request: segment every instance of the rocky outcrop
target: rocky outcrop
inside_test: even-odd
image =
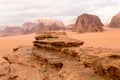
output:
[[[13,26],[9,27],[6,27],[3,31],[2,29],[0,36],[4,37],[5,36],[9,36],[18,35],[22,34],[23,31],[21,27],[15,26],[11,27]]]
[[[1,26],[2,31],[0,31],[0,36],[4,37],[7,36],[20,35],[24,34],[37,33],[41,33],[49,31],[55,31],[64,30],[65,28],[63,23],[62,22],[62,21],[51,19],[39,19],[35,22],[25,22],[22,27],[16,26],[9,26],[11,27],[7,26]]]
[[[84,47],[79,47],[82,46],[84,42],[71,38],[67,37],[66,33],[64,32],[44,32],[46,33],[39,34],[35,37],[35,41],[33,42],[33,46],[20,46],[16,48],[12,49],[14,50],[13,53],[7,55],[3,58],[8,62],[1,63],[0,68],[0,80],[46,80],[120,80],[120,65],[119,63],[120,59],[120,54],[119,56],[120,51],[118,50],[104,49],[100,48]]]
[[[86,67],[91,67],[94,71],[95,73],[101,76],[103,76],[107,79],[105,80],[111,80],[109,79],[115,80],[119,80],[120,78],[120,64],[119,66],[120,62],[119,64],[120,59],[120,55],[119,54],[120,50],[103,49],[101,49],[103,48],[82,48],[80,49],[82,53],[83,50],[84,52],[84,53],[88,52],[86,53],[88,54],[81,54],[80,59],[81,63],[82,61],[83,63]]]
[[[114,28],[120,28],[120,13],[116,14],[118,15],[113,16],[113,17],[109,25],[109,27]]]
[[[39,35],[35,37],[37,39],[33,42],[34,44],[34,46],[38,47],[36,48],[41,48],[42,49],[55,51],[65,53],[66,54],[73,55],[73,56],[77,55],[77,51],[76,53],[71,47],[78,47],[84,44],[82,43],[84,42],[74,39],[70,38],[66,36],[65,32],[61,33],[61,32],[58,33],[54,32],[47,32],[43,34],[39,34]]]
[[[75,24],[74,31],[79,32],[77,33],[91,32],[102,32],[103,30],[102,26],[103,26],[102,22],[101,21],[97,16],[89,14],[84,14],[80,15],[77,19],[77,20]]]

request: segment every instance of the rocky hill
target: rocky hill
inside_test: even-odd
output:
[[[114,28],[120,28],[120,13],[119,13],[114,16],[113,17],[109,25],[109,27]]]
[[[9,27],[5,27],[3,31],[2,29],[1,32],[0,36],[5,37],[6,36],[10,36],[23,34],[23,31],[21,27],[17,26],[11,26]]]
[[[103,27],[103,25],[100,19],[98,19],[100,18],[94,15],[88,14],[84,14],[80,15],[77,19],[77,20],[75,24],[74,31],[79,32],[77,33],[90,32],[102,32],[103,30],[102,25]]]
[[[20,46],[16,48],[13,49],[13,53],[7,55],[3,58],[8,62],[4,62],[0,64],[0,80],[120,80],[120,63],[119,65],[120,57],[120,51],[118,50],[104,49],[100,48],[84,47],[79,47],[81,46],[85,43],[84,42],[71,38],[67,37],[66,33],[64,32],[44,32],[46,33],[39,34],[35,37],[35,41],[33,42],[33,46]]]
[[[23,29],[22,27],[23,31],[24,34],[33,33],[40,33],[48,31],[52,31],[63,30],[64,28],[64,23],[63,25],[62,21],[51,19],[37,19],[36,22],[32,23],[34,22],[25,22],[23,25]]]
[[[0,36],[4,37],[7,36],[18,35],[25,34],[36,33],[40,33],[48,31],[53,31],[64,30],[65,28],[63,23],[62,22],[62,21],[51,19],[39,19],[35,22],[25,22],[22,27],[16,26],[12,26],[8,27],[10,26],[5,26],[5,28],[4,29],[0,31]]]
[[[49,19],[38,19],[36,22],[37,25],[34,29],[35,32],[39,33],[49,31],[55,31],[60,30],[64,30],[65,27],[64,26],[63,22],[59,20]]]
[[[32,22],[25,22],[23,25],[22,30],[23,28],[23,33],[26,34],[33,33],[33,29],[35,28],[37,24]]]

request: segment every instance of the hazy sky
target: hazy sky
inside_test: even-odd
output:
[[[117,14],[120,10],[120,0],[0,0],[0,24],[8,24],[6,25],[13,24],[20,25],[26,21],[33,21],[37,18],[43,18],[43,17],[59,19],[65,22],[73,19],[79,15],[83,13],[91,13],[96,15],[100,17],[103,23],[109,20],[113,15]]]

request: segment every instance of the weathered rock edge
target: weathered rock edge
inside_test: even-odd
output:
[[[115,50],[98,48],[96,48],[89,47],[83,48],[78,46],[82,46],[84,42],[80,41],[67,37],[65,33],[63,32],[45,32],[47,33],[37,35],[35,38],[35,40],[33,43],[34,46],[20,46],[17,48],[12,49],[14,50],[13,53],[7,55],[3,58],[8,62],[5,62],[1,63],[0,68],[0,80],[120,80],[120,53],[119,55],[120,51],[119,50]],[[40,46],[37,45],[39,44]],[[58,45],[57,43],[58,41]]]

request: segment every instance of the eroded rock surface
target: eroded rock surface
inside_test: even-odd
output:
[[[3,58],[8,62],[1,63],[0,68],[0,80],[120,80],[120,54],[119,56],[120,51],[119,50],[115,50],[98,48],[87,47],[85,48],[79,46],[82,46],[84,42],[74,39],[67,37],[66,33],[62,32],[46,32],[42,34],[38,34],[35,38],[35,41],[33,42],[33,46],[20,46],[16,48],[12,49],[14,50],[13,53],[7,55]]]

